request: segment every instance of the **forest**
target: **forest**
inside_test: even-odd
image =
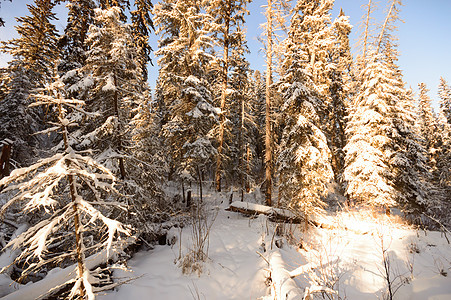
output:
[[[332,19],[333,0],[261,0],[264,10],[261,41],[265,58],[265,71],[253,70],[247,59],[246,18],[251,0],[33,0],[27,5],[28,15],[17,17],[17,38],[0,42],[0,51],[13,57],[0,72],[0,268],[0,297],[25,300],[23,293],[13,298],[13,282],[22,285],[46,282],[42,291],[29,297],[44,299],[94,299],[98,293],[120,288],[129,281],[115,278],[113,269],[124,268],[135,255],[162,245],[181,245],[177,264],[184,274],[202,276],[215,242],[210,245],[210,235],[219,230],[215,224],[230,219],[226,226],[246,231],[245,213],[253,220],[265,219],[274,231],[268,234],[271,246],[307,248],[308,237],[321,228],[349,230],[360,226],[347,224],[341,212],[365,214],[362,223],[372,218],[401,222],[405,226],[440,236],[451,234],[451,87],[442,76],[439,87],[439,110],[435,113],[427,85],[420,82],[418,94],[406,86],[400,66],[397,34],[403,0],[365,1],[358,49],[351,49],[350,34],[354,29],[344,10]],[[274,286],[264,299],[319,299],[345,299],[337,285],[316,281],[298,298],[278,295]],[[390,274],[388,248],[381,237],[384,299],[395,299],[397,276]],[[257,259],[273,268],[274,259],[265,259],[269,244],[260,241]],[[44,281],[72,265],[74,272],[61,282]],[[192,236],[191,249],[182,256],[182,228]],[[203,299],[195,287],[182,299]],[[57,31],[56,18],[68,19],[64,32]],[[54,7],[65,4],[68,15],[57,17]],[[149,73],[158,74],[155,89],[149,86]],[[158,36],[157,50],[149,45],[150,36]],[[372,17],[375,11],[383,11],[383,20],[377,21]],[[449,258],[442,271],[451,270]],[[8,281],[10,290],[1,288]],[[233,225],[236,213],[242,213]]]

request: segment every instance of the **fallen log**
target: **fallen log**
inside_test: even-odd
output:
[[[247,202],[235,201],[225,210],[229,211],[238,212],[250,216],[255,216],[261,214],[267,215],[270,221],[276,222],[280,222],[298,224],[304,222],[304,217],[296,215],[290,211],[285,209],[271,207]]]

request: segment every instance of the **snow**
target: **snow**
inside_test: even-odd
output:
[[[183,275],[181,270],[178,266],[178,260],[180,248],[180,230],[174,230],[170,233],[178,238],[174,246],[157,246],[154,250],[139,253],[127,263],[131,271],[114,271],[114,277],[131,277],[137,279],[120,287],[117,292],[109,292],[97,299],[190,299],[199,292],[200,299],[256,299],[265,295],[266,287],[264,283],[264,270],[266,263],[255,251],[260,251],[262,223],[260,218],[252,221],[235,213],[225,211],[221,209],[212,228],[209,247],[208,259],[203,268],[204,272],[199,278],[196,273],[189,275]],[[191,230],[186,228],[181,231],[182,238],[181,245],[182,256],[187,254],[191,246]],[[228,194],[223,194],[223,201],[227,203]],[[216,210],[213,205],[209,211]]]
[[[230,192],[216,193],[206,184],[204,188],[204,201],[207,212],[211,215],[218,214],[211,228],[207,261],[202,263],[202,273],[183,274],[180,264],[182,258],[193,249],[193,233],[191,227],[172,228],[168,234],[168,245],[158,246],[151,250],[138,252],[128,263],[128,270],[114,269],[114,278],[127,283],[97,295],[97,299],[107,300],[124,299],[258,299],[301,299],[308,296],[312,299],[319,299],[327,293],[327,299],[381,299],[386,296],[387,284],[383,262],[385,258],[391,265],[390,277],[395,291],[394,298],[399,300],[442,299],[451,299],[451,247],[442,233],[418,230],[404,224],[399,216],[387,216],[366,210],[343,211],[316,218],[316,222],[322,225],[303,232],[304,225],[278,225],[269,221],[264,214],[250,219],[239,213],[226,211]],[[30,299],[56,284],[56,279],[65,281],[75,276],[74,266],[52,272],[40,282],[20,287],[19,291],[1,299]],[[268,207],[256,203],[234,202],[234,206],[268,213]],[[6,294],[16,287],[10,288],[4,286],[12,281],[0,276],[0,293]],[[257,197],[255,193],[245,194],[245,200],[251,202],[262,201],[262,197]],[[283,227],[283,237],[275,234],[276,226]],[[196,200],[198,195],[194,192],[193,196]]]

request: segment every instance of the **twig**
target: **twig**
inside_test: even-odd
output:
[[[270,266],[270,262],[262,255],[264,254],[262,254],[258,251],[255,252],[262,257],[268,265],[269,266]]]
[[[450,240],[448,238],[446,234],[447,233],[451,234],[451,231],[450,231],[438,220],[433,217],[430,216],[424,213],[422,213],[422,214],[430,219],[440,225],[440,226],[443,230],[444,235],[448,243],[449,244],[450,244]]]

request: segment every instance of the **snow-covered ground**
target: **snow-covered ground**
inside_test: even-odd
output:
[[[212,222],[209,241],[208,258],[202,265],[202,273],[183,274],[180,259],[187,255],[193,247],[193,233],[191,227],[171,229],[168,238],[173,245],[157,246],[152,250],[139,252],[128,262],[128,270],[115,269],[113,277],[129,282],[97,296],[101,300],[124,299],[275,299],[303,299],[305,291],[312,291],[312,299],[388,299],[388,280],[392,286],[393,299],[451,299],[451,246],[440,232],[421,231],[404,225],[398,217],[389,217],[362,210],[335,213],[317,220],[324,228],[314,227],[304,232],[297,226],[283,226],[270,222],[267,217],[262,215],[250,218],[238,213],[226,211],[230,193],[214,193],[208,189],[204,191],[205,207],[209,217],[208,225]],[[257,192],[247,196],[246,200],[252,202],[262,201]],[[0,286],[4,294],[16,290],[15,286]],[[0,277],[0,284],[11,283],[6,278]],[[314,294],[315,290],[328,291]],[[271,274],[272,280],[267,280]]]
[[[138,253],[129,263],[130,272],[115,271],[115,276],[123,278],[138,277],[133,281],[99,297],[101,299],[186,299],[272,299],[276,293],[279,300],[284,298],[289,290],[290,299],[302,299],[306,288],[330,287],[336,293],[315,293],[313,298],[338,299],[382,299],[388,297],[387,272],[383,263],[385,258],[394,299],[451,299],[451,257],[451,247],[440,232],[419,231],[402,224],[397,217],[375,216],[368,211],[338,213],[320,220],[328,228],[313,228],[303,233],[291,226],[282,230],[286,236],[291,236],[297,244],[290,244],[284,237],[282,248],[275,245],[279,237],[274,234],[276,224],[270,222],[262,215],[252,219],[223,209],[228,206],[228,193],[206,195],[206,202],[211,214],[218,213],[211,230],[209,256],[202,274],[184,275],[178,266],[180,253],[180,231],[181,235],[182,256],[187,254],[192,244],[192,234],[189,228],[172,230],[172,235],[177,236],[177,240],[173,246],[157,246],[154,250]],[[309,262],[313,269],[306,268],[304,273],[293,278],[297,288],[290,287],[288,277],[279,282],[268,282],[267,277],[271,268],[274,279],[279,267],[290,272]],[[269,267],[265,259],[272,263],[275,256],[282,258],[282,262]]]

